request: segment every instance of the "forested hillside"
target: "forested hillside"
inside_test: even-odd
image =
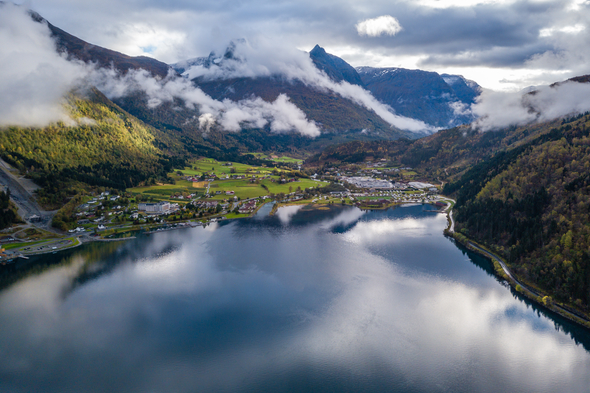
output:
[[[39,195],[41,203],[48,207],[54,208],[62,205],[84,185],[99,186],[122,189],[163,179],[174,166],[175,157],[164,153],[179,153],[183,151],[180,144],[159,131],[142,123],[113,104],[98,91],[94,90],[81,95],[71,95],[66,106],[72,120],[71,124],[57,123],[40,129],[36,128],[6,127],[0,133],[0,156],[43,187]]]
[[[551,122],[523,127],[514,127],[498,131],[483,133],[473,129],[468,125],[440,131],[430,136],[415,140],[402,139],[393,141],[377,141],[365,142],[359,141],[329,146],[321,152],[311,157],[304,163],[308,166],[336,165],[361,162],[367,159],[385,159],[402,165],[420,169],[426,176],[443,180],[451,180],[460,175],[472,165],[486,159],[496,152],[520,145],[542,134],[549,132],[551,128],[558,126],[562,120],[556,120]]]
[[[571,303],[588,312],[590,303],[590,116],[586,115],[572,119],[525,144],[498,154],[470,169],[457,181],[446,186],[443,192],[457,195],[456,216],[458,231],[489,246],[506,258],[520,278],[550,294],[557,300]]]

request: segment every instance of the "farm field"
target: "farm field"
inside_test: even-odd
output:
[[[258,158],[271,160],[275,162],[282,163],[289,163],[302,164],[303,160],[287,156],[269,155],[262,153],[248,153],[257,157]]]
[[[213,159],[205,158],[191,162],[191,165],[182,169],[175,169],[175,173],[179,171],[183,173],[183,175],[194,176],[200,176],[204,173],[227,174],[244,174],[250,171],[264,171],[269,174],[272,170],[272,169],[239,163],[234,163],[230,166],[225,165],[227,162],[217,161]]]
[[[308,179],[301,179],[298,181],[282,184],[269,180],[271,179],[260,180],[260,184],[252,183],[248,180],[222,180],[213,182],[210,189],[211,199],[218,200],[229,198],[225,191],[234,191],[235,195],[241,199],[252,198],[267,195],[271,193],[276,194],[283,193],[287,194],[298,190],[299,187],[302,190],[306,188],[321,186],[325,183]],[[277,176],[271,176],[275,181],[280,178]],[[263,186],[267,186],[268,192]],[[217,190],[222,193],[216,194]]]
[[[307,188],[322,186],[327,183],[304,178],[297,179],[289,170],[253,166],[245,164],[221,162],[206,158],[191,162],[190,166],[180,169],[176,169],[169,176],[175,180],[175,184],[169,184],[130,188],[127,191],[144,200],[155,201],[171,201],[183,204],[189,201],[188,197],[192,194],[196,197],[204,197],[208,187],[210,199],[221,200],[236,197],[243,199],[259,197],[271,194],[288,193]],[[189,177],[199,178],[203,176],[212,178],[214,173],[217,180],[210,182],[199,180],[194,182],[185,178]],[[280,183],[281,175],[287,179],[296,178],[293,182]],[[244,176],[244,179],[231,179],[230,176]],[[252,182],[252,175],[257,178]],[[231,195],[225,193],[233,191]],[[201,187],[193,187],[197,184]],[[180,200],[178,196],[184,196]]]

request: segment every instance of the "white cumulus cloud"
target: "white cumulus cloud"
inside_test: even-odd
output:
[[[402,27],[397,19],[389,15],[384,15],[376,18],[364,20],[356,24],[356,28],[359,35],[363,36],[367,36],[374,37],[385,35],[393,36],[400,32],[403,28]]]

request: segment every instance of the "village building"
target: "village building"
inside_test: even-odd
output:
[[[203,207],[208,209],[211,208],[216,208],[219,202],[217,201],[204,201],[202,205]]]
[[[409,182],[408,185],[416,189],[422,189],[434,187],[433,185],[429,183],[417,182]]]
[[[256,202],[255,200],[251,200],[246,202],[239,207],[238,212],[244,214],[251,213],[256,207]]]
[[[161,214],[168,213],[171,211],[171,207],[169,202],[160,202],[156,203],[139,203],[139,211],[145,212],[149,214]]]

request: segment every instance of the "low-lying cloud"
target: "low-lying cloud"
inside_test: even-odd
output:
[[[336,82],[331,79],[323,72],[317,69],[308,54],[296,49],[283,46],[278,46],[273,42],[262,39],[252,44],[247,41],[236,41],[230,58],[219,58],[217,63],[210,66],[196,65],[186,70],[183,75],[189,79],[200,78],[207,80],[216,80],[220,79],[268,77],[278,75],[292,81],[296,80],[321,91],[328,91],[333,92],[360,105],[374,112],[392,126],[414,132],[433,132],[437,130],[421,121],[401,116],[395,114],[393,109],[375,99],[371,93],[357,85],[353,85],[345,81]]]
[[[80,82],[86,73],[86,67],[81,64],[69,61],[55,51],[55,43],[51,37],[47,26],[33,21],[23,8],[9,3],[0,3],[0,126],[15,125],[37,127],[46,125],[52,122],[67,121],[68,117],[63,107],[63,97]]]
[[[546,121],[573,114],[583,113],[590,110],[590,84],[569,81],[557,85],[536,87],[532,92],[498,92],[486,90],[477,98],[477,102],[470,108],[479,119],[474,123],[475,127],[483,131],[498,129],[514,125],[524,125],[529,123]]]
[[[360,22],[355,26],[359,35],[362,36],[376,37],[385,35],[394,36],[403,29],[401,25],[397,19],[389,15],[385,15],[375,18],[371,19],[367,19]]]
[[[315,137],[320,135],[320,129],[314,122],[307,119],[305,114],[283,94],[279,95],[275,101],[267,102],[258,97],[239,101],[232,101],[228,99],[221,101],[215,100],[196,87],[188,80],[171,74],[163,80],[156,79],[145,70],[131,70],[124,76],[111,69],[101,69],[95,71],[90,78],[90,82],[101,90],[107,97],[115,99],[126,96],[135,91],[141,91],[147,94],[149,107],[154,108],[165,102],[170,102],[177,98],[181,99],[189,109],[193,109],[199,113],[198,121],[201,129],[206,134],[216,122],[225,130],[235,132],[239,131],[243,128],[262,128],[269,124],[271,132],[280,133],[295,131],[305,136]]]
[[[121,97],[136,89],[147,93],[149,107],[155,107],[180,97],[188,107],[195,110],[195,121],[205,134],[216,126],[228,131],[238,131],[244,128],[269,128],[273,133],[295,132],[312,137],[320,135],[320,128],[283,94],[271,103],[256,97],[240,101],[216,100],[206,94],[192,83],[188,78],[221,79],[239,77],[265,77],[280,75],[288,80],[296,80],[316,89],[335,93],[373,111],[394,127],[415,132],[433,132],[437,130],[420,121],[396,115],[392,109],[378,101],[362,87],[344,82],[337,83],[315,67],[308,54],[286,45],[281,46],[267,40],[259,39],[253,43],[243,42],[236,45],[233,58],[224,60],[217,65],[209,68],[198,66],[187,70],[184,77],[170,75],[162,80],[153,77],[145,71],[130,71],[125,75],[67,59],[55,51],[55,44],[46,25],[32,20],[25,7],[5,3],[0,6],[0,110],[0,126],[14,125],[40,127],[53,122],[70,120],[63,106],[65,95],[82,84],[94,84],[110,98]],[[475,126],[484,131],[548,120],[590,110],[590,84],[568,82],[553,86],[537,87],[534,93],[513,93],[484,91],[470,109],[477,119]],[[358,24],[358,28],[369,36],[373,34],[389,34],[399,27],[384,16],[376,19],[368,19]],[[371,22],[385,18],[387,28],[371,29]],[[452,108],[457,116],[467,114],[469,109],[455,104]],[[550,58],[546,56],[533,59],[536,63],[560,60],[555,56]],[[583,45],[575,40],[576,48]]]

